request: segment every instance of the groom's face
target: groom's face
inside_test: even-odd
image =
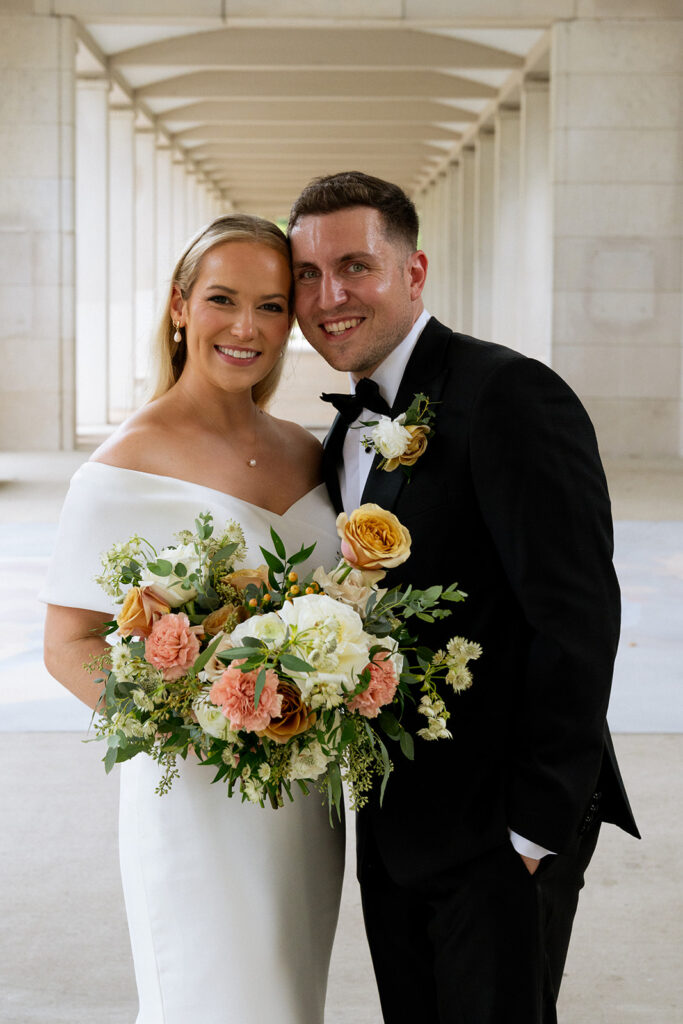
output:
[[[377,210],[369,207],[354,207],[327,214],[302,216],[291,230],[294,270],[296,315],[303,334],[315,349],[336,369],[353,372],[357,376],[369,375],[404,338],[422,310],[421,293],[426,265],[424,254],[412,252],[401,242],[387,237],[381,216]]]

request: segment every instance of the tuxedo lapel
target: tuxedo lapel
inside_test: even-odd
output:
[[[338,472],[341,461],[342,450],[346,432],[345,425],[341,417],[337,415],[323,443],[323,476],[332,502],[336,512],[343,512],[343,506]]]
[[[446,348],[453,333],[432,317],[429,321],[417,342],[404,372],[391,413],[392,419],[408,409],[416,394],[424,393],[434,405],[437,418],[436,429],[438,429],[438,405],[446,383],[447,375],[445,368]],[[408,477],[400,466],[389,473],[378,468],[382,457],[376,454],[362,496],[362,503],[372,502],[390,511],[394,508],[403,489],[408,483]]]

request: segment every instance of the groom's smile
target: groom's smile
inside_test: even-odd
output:
[[[369,374],[405,337],[422,310],[420,294],[427,260],[422,253],[410,252],[404,241],[388,236],[381,215],[374,208],[358,206],[320,215],[306,215],[297,220],[291,232],[295,282],[295,309],[300,328],[309,342],[336,369],[354,372],[358,376]]]

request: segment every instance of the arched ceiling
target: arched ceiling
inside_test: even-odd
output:
[[[411,22],[316,24],[315,19],[299,19],[296,23],[243,21],[233,24],[181,24],[158,16],[147,21],[78,17],[80,75],[109,73],[114,84],[112,102],[136,105],[139,125],[153,127],[236,207],[274,217],[285,216],[294,197],[312,176],[355,168],[397,181],[413,195],[434,175],[510,81],[521,76],[528,53],[540,49],[545,27],[456,28],[445,21],[425,27]]]

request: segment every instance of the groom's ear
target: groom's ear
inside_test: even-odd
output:
[[[425,284],[428,266],[428,260],[426,255],[422,250],[417,250],[410,255],[407,266],[407,270],[409,275],[410,291],[411,300],[415,301],[420,298]]]

